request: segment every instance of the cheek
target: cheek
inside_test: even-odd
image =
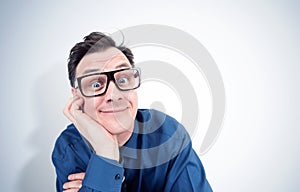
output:
[[[134,114],[135,113],[137,109],[138,105],[138,99],[137,92],[135,91],[131,91],[127,96],[128,101],[131,103]]]
[[[97,109],[101,102],[101,101],[100,97],[95,97],[93,98],[85,98],[84,107],[84,111],[92,117],[95,117],[97,114]]]

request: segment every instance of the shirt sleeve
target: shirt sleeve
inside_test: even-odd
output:
[[[83,185],[80,191],[87,191],[87,189],[89,189],[95,191],[103,191],[112,192],[121,191],[122,181],[124,174],[124,170],[121,166],[117,161],[98,156],[95,154],[93,154],[90,160],[87,168],[85,177],[82,184]]]
[[[92,154],[87,167],[86,171],[82,170],[83,171],[73,171],[77,168],[75,164],[71,163],[65,163],[66,161],[53,158],[53,162],[55,166],[56,170],[57,177],[56,188],[58,192],[63,192],[63,184],[69,180],[67,178],[69,174],[75,173],[86,172],[85,177],[83,181],[81,189],[78,191],[93,192],[114,192],[121,191],[122,181],[124,173],[124,169],[121,166],[117,161],[98,156],[96,154]]]
[[[52,161],[54,165],[56,173],[56,192],[63,192],[63,184],[68,181],[68,175],[75,173],[80,173],[85,172],[85,177],[83,181],[83,185],[79,191],[91,192],[89,191],[98,192],[106,191],[111,192],[120,191],[121,189],[124,172],[123,168],[119,162],[96,155],[93,151],[87,144],[75,127],[72,123],[68,127],[58,138],[55,144],[52,154]]]
[[[167,183],[164,191],[179,191],[183,192],[187,191],[202,192],[213,192],[206,178],[206,175],[202,164],[200,160],[195,152],[192,147],[190,143],[179,155],[170,162],[171,166],[170,171],[167,177]]]

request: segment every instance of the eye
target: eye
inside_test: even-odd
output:
[[[102,84],[99,82],[94,82],[93,84],[92,82],[92,87],[93,89],[97,89],[101,88]]]
[[[118,80],[118,84],[127,84],[129,80],[127,79],[129,78],[123,77],[119,79]]]

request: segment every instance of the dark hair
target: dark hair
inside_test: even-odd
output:
[[[134,65],[134,60],[133,62],[134,57],[130,49],[124,46],[123,47],[123,43],[117,47],[115,41],[110,37],[100,32],[93,32],[85,37],[84,37],[84,41],[82,42],[77,43],[70,51],[68,62],[68,74],[71,86],[74,87],[75,78],[76,74],[76,69],[81,59],[87,54],[104,51],[108,48],[114,47],[118,49],[126,56],[129,61],[131,65]]]

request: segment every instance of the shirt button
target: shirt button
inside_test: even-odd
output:
[[[121,178],[120,174],[116,174],[115,176],[115,180],[119,180]]]

